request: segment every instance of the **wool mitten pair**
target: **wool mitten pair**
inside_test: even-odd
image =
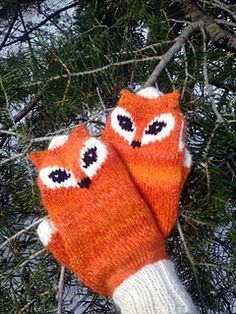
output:
[[[122,314],[145,314],[164,313],[168,314],[195,313],[195,309],[191,299],[182,286],[177,277],[172,263],[168,258],[164,244],[164,238],[157,226],[151,210],[138,192],[126,168],[113,148],[106,142],[90,137],[87,130],[84,126],[80,126],[67,137],[55,138],[50,145],[48,150],[30,154],[30,158],[39,170],[38,183],[42,195],[42,199],[50,218],[40,224],[38,230],[39,237],[59,262],[75,273],[85,284],[98,293],[105,295],[112,296],[116,304],[121,310]]]
[[[176,221],[178,214],[179,200],[182,188],[190,169],[191,161],[191,156],[185,146],[185,141],[186,123],[179,109],[179,92],[175,91],[165,95],[161,94],[158,90],[152,87],[147,87],[136,94],[123,90],[117,106],[109,116],[106,125],[103,135],[103,139],[112,144],[127,167],[135,184],[150,207],[153,211],[158,225],[165,238],[168,237]]]
[[[116,287],[126,278],[148,264],[167,258],[165,250],[163,237],[156,226],[151,212],[136,190],[124,166],[110,146],[95,138],[90,137],[85,127],[81,126],[74,130],[63,145],[46,151],[31,153],[30,158],[39,170],[38,183],[42,195],[42,199],[50,217],[52,227],[58,235],[57,239],[53,238],[54,242],[61,240],[60,249],[56,246],[55,256],[64,264],[79,276],[82,281],[93,290],[105,295],[111,295]],[[50,248],[53,252],[54,248],[52,244]],[[128,189],[128,193],[123,192]]]

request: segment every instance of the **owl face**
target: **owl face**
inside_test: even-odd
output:
[[[170,153],[179,149],[175,147],[175,143],[179,144],[180,149],[182,149],[183,141],[183,136],[184,120],[179,110],[178,103],[179,95],[177,91],[154,99],[148,99],[142,96],[124,91],[123,91],[117,106],[110,115],[106,126],[104,138],[107,139],[117,146],[120,151],[122,147],[130,151],[135,150],[135,155],[140,150],[155,148],[161,150],[168,148]]]

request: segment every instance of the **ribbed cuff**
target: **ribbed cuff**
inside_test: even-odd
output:
[[[178,278],[172,262],[168,260],[162,260],[153,264],[147,265],[121,283],[115,290],[113,294],[113,299],[115,303],[120,309],[122,314],[196,314],[197,311],[189,295],[181,283]]]

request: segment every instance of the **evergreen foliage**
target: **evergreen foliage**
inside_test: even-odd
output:
[[[67,270],[63,277],[63,270],[37,239],[35,231],[40,220],[45,214],[36,184],[36,172],[26,158],[31,151],[46,148],[51,138],[55,135],[67,133],[79,123],[86,123],[93,134],[98,135],[102,132],[107,114],[116,103],[122,88],[133,90],[145,82],[157,64],[189,23],[189,17],[184,10],[179,8],[178,1],[103,0],[58,1],[54,8],[49,1],[23,1],[25,6],[18,6],[16,15],[14,10],[0,11],[0,17],[6,27],[0,38],[0,145],[0,296],[0,313],[117,313],[111,300],[98,296],[86,288]],[[236,213],[236,89],[234,53],[214,45],[204,30],[199,29],[190,36],[156,79],[159,87],[164,93],[178,88],[181,93],[181,107],[188,121],[188,145],[193,156],[193,168],[182,194],[179,223],[168,242],[169,253],[175,262],[179,275],[197,304],[201,313],[236,313],[235,277],[236,269],[235,245],[236,241],[235,223]],[[222,29],[236,36],[235,6],[233,1],[200,1],[196,2],[201,11],[217,20]],[[49,24],[47,28],[37,22],[28,26],[23,22],[28,14],[40,15],[41,11]],[[65,9],[59,15],[54,12],[68,6],[73,7],[73,13]],[[17,1],[5,1],[3,7],[16,5]],[[63,287],[64,292],[61,306],[60,292]],[[48,18],[51,13],[55,18]],[[10,28],[15,17],[15,24]]]

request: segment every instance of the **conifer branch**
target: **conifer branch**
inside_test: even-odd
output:
[[[31,300],[26,304],[25,304],[23,308],[22,308],[16,313],[18,314],[22,314],[35,302],[40,298],[45,296],[46,295],[50,294],[51,291],[49,290],[50,291],[46,291],[42,293],[41,293],[37,296],[38,297]]]
[[[190,24],[182,31],[181,35],[177,37],[175,42],[169,50],[163,56],[161,60],[157,65],[147,80],[141,88],[145,88],[149,86],[153,86],[160,75],[167,65],[173,58],[176,53],[180,50],[182,46],[189,37],[194,31],[199,30],[203,23],[201,20],[197,21],[197,22]]]
[[[94,74],[105,71],[111,68],[126,65],[145,62],[149,62],[155,60],[160,60],[164,57],[162,55],[160,56],[153,56],[126,60],[112,63],[105,65],[104,66],[89,70],[76,72],[72,72],[69,74],[56,75],[52,77],[51,77],[45,82],[40,80],[35,82],[29,83],[28,85],[24,85],[20,86],[20,88],[24,88],[36,86],[40,85],[45,84],[45,88],[49,84],[53,82],[57,81],[63,78],[67,80],[69,76],[74,77],[80,77],[82,76]]]
[[[0,250],[2,249],[12,241],[22,234],[27,232],[28,231],[32,228],[36,226],[46,218],[44,217],[36,220],[32,223],[26,227],[22,229],[16,233],[12,236],[10,237],[0,245]]]
[[[197,270],[195,265],[195,261],[194,261],[190,252],[184,236],[181,226],[178,220],[177,223],[177,228],[181,239],[184,247],[185,252],[190,263],[194,276],[195,281],[198,289],[199,294],[201,297],[203,303],[204,303],[203,300],[204,300],[201,289],[198,279],[198,275]]]
[[[224,121],[223,117],[222,116],[218,110],[215,104],[214,97],[213,92],[212,94],[211,88],[209,82],[208,76],[207,61],[207,55],[206,40],[206,36],[205,31],[202,27],[201,30],[203,37],[203,68],[204,82],[206,93],[206,95],[209,99],[211,103],[212,109],[216,116],[219,123],[223,123]]]
[[[198,21],[200,20],[203,22],[204,26],[203,26],[205,30],[211,41],[216,47],[223,48],[231,52],[236,52],[236,38],[233,34],[228,31],[224,30],[218,25],[214,19],[207,11],[208,10],[201,11],[197,5],[193,1],[189,0],[174,0],[175,3],[178,4],[183,11],[185,15],[186,16],[191,18],[192,22]]]
[[[14,125],[25,117],[31,110],[35,108],[35,107],[42,98],[43,96],[43,91],[39,91],[33,98],[26,106],[26,107],[22,109],[22,110],[12,117],[12,121],[8,123],[5,127],[4,131],[6,131],[6,129],[8,129],[13,125]],[[3,136],[0,142],[0,148],[3,146],[8,136],[9,135],[4,135],[6,136]]]
[[[11,269],[11,274],[13,274],[19,269],[26,265],[32,260],[39,256],[43,253],[46,252],[46,249],[44,248],[40,250],[35,252],[36,253],[31,254],[28,258],[16,266],[15,268]],[[0,279],[4,278],[5,276],[5,274],[1,274],[3,275],[0,275]]]
[[[20,1],[19,0],[15,11],[14,17],[13,17],[9,27],[5,36],[1,44],[0,45],[0,52],[4,46],[5,47],[7,41],[16,22],[18,17],[20,5]]]
[[[7,34],[8,34],[0,46],[0,50],[5,47],[10,46],[19,42],[23,42],[28,39],[29,35],[30,34],[37,30],[41,27],[43,26],[49,21],[60,14],[76,6],[81,2],[79,1],[74,1],[73,3],[69,5],[57,10],[51,14],[49,15],[42,21],[27,31],[28,32],[21,36],[20,36],[13,40],[8,43],[6,43],[12,28],[14,25],[15,21],[16,21],[18,16],[18,12],[19,8],[16,10],[16,14],[14,18],[13,19],[11,27],[9,29]]]

